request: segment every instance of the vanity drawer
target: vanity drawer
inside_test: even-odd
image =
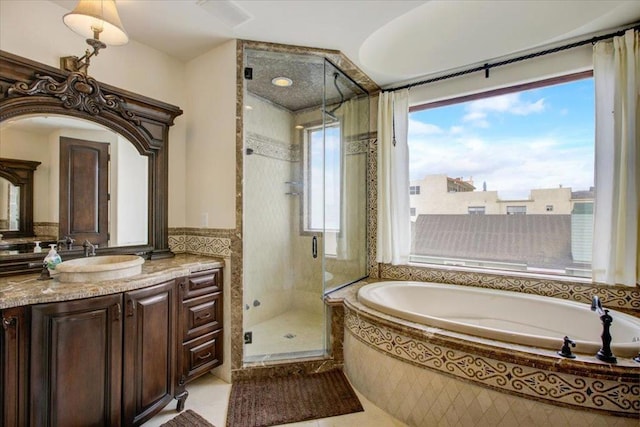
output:
[[[187,299],[207,294],[218,292],[222,290],[223,281],[222,274],[222,269],[213,269],[195,273],[185,278],[185,282],[183,288],[183,299]]]
[[[200,297],[192,298],[183,302],[182,309],[183,336],[183,340],[187,341],[209,332],[222,328],[223,321],[222,316],[222,294],[218,293],[213,295],[205,295]]]
[[[186,382],[211,369],[222,364],[222,338],[223,340],[222,330],[218,330],[187,342],[183,344],[182,352],[183,362],[183,370],[182,374]]]

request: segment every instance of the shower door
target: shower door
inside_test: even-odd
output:
[[[324,205],[324,289],[326,293],[367,276],[368,272],[367,220],[367,188],[369,133],[369,96],[364,90],[329,61],[325,59],[324,110]]]
[[[354,96],[350,81],[330,63],[315,55],[292,54],[248,49],[245,53],[244,109],[243,218],[243,299],[244,361],[249,363],[305,357],[323,357],[327,354],[328,322],[323,298],[328,284],[332,287],[355,280],[366,275],[366,263],[354,261],[356,255],[366,258],[365,207],[344,199],[350,197],[352,189],[366,193],[366,171],[359,162],[344,158],[349,148],[345,143],[345,137],[353,139],[356,131],[344,127],[354,125],[363,102],[351,101]],[[346,173],[345,166],[363,175],[358,184]],[[365,217],[357,225],[355,215]],[[329,264],[335,267],[333,271],[325,271]],[[363,244],[364,248],[356,249],[357,244]],[[355,267],[365,265],[364,271]]]

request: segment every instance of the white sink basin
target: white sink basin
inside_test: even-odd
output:
[[[60,282],[70,282],[74,283],[83,282],[90,282],[119,279],[130,277],[141,273],[143,263],[144,259],[136,255],[107,255],[105,256],[100,256],[80,258],[62,262],[56,266],[56,276]]]

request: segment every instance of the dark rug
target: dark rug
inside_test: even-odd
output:
[[[175,417],[171,420],[161,425],[160,427],[215,427],[215,426],[190,409],[187,410]]]
[[[363,407],[341,370],[333,370],[320,373],[305,375],[294,375],[283,377],[253,379],[240,381],[233,383],[229,403],[226,427],[263,427],[328,417],[363,411]]]

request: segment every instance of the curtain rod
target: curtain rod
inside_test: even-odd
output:
[[[572,43],[509,59],[493,63],[486,63],[483,65],[436,77],[412,83],[397,87],[384,90],[382,91],[394,91],[404,89],[409,89],[414,87],[465,75],[480,71],[485,71],[485,78],[489,78],[489,70],[497,67],[514,63],[570,49],[588,44],[595,44],[596,42],[623,35],[627,30],[631,29],[640,30],[640,22],[631,27],[611,33]]]

